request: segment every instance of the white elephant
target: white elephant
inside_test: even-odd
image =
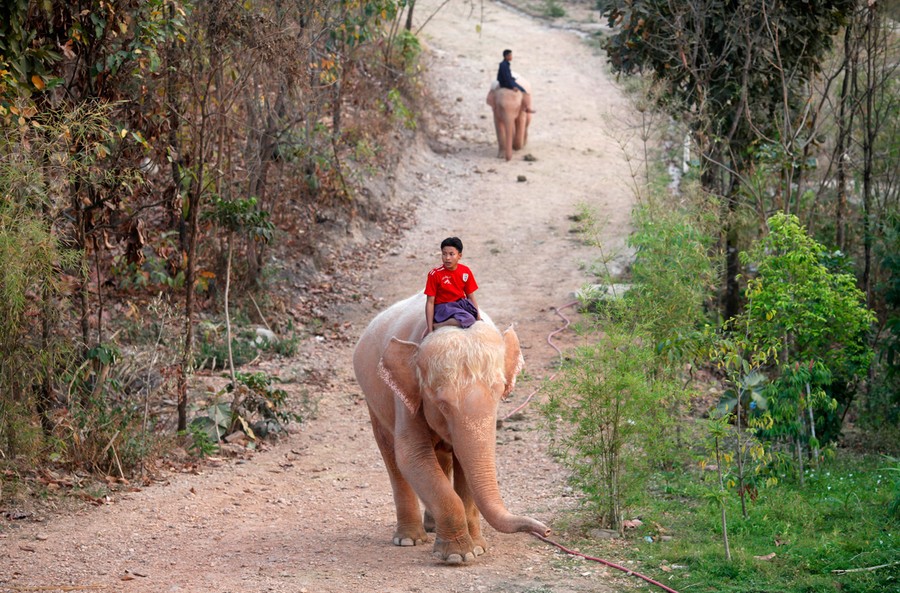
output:
[[[434,556],[452,564],[472,560],[488,548],[481,532],[479,512],[499,532],[536,532],[546,536],[548,528],[535,519],[511,514],[502,502],[497,481],[495,461],[495,441],[497,410],[500,400],[512,390],[523,361],[517,337],[512,327],[501,334],[483,310],[482,319],[469,328],[442,327],[422,338],[426,326],[424,293],[397,303],[378,315],[364,331],[354,352],[354,369],[369,409],[374,434],[392,483],[397,519],[393,542],[401,547],[426,542],[426,528],[435,528]],[[424,520],[417,500],[422,499],[426,509]]]
[[[526,89],[528,95],[520,91],[502,88],[497,81],[493,81],[485,102],[492,108],[493,116],[498,144],[498,157],[504,157],[507,161],[511,159],[513,150],[519,150],[526,146],[529,127],[532,119],[532,110],[530,102],[531,86],[527,80],[519,76],[515,76],[516,82]]]

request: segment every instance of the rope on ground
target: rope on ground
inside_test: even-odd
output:
[[[577,300],[566,304],[558,308],[554,308],[554,312],[565,321],[563,326],[553,331],[547,337],[547,342],[553,349],[557,351],[561,362],[563,359],[563,353],[552,341],[553,336],[567,329],[572,322],[560,312],[561,310],[578,304]],[[542,382],[525,400],[525,401],[503,417],[502,420],[507,420],[528,405],[533,397],[539,392],[543,385]],[[545,381],[551,381],[555,378],[556,373],[552,373]]]
[[[531,535],[549,544],[558,548],[568,554],[576,556],[614,568],[624,572],[629,576],[635,576],[645,581],[662,589],[668,593],[678,593],[677,591],[647,576],[630,569],[598,557],[590,556],[568,548],[536,532],[531,532]]]

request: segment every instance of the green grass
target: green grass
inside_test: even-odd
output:
[[[748,501],[748,518],[742,518],[739,500],[735,494],[729,495],[728,518],[732,562],[725,561],[719,509],[702,498],[701,474],[693,471],[676,472],[660,478],[640,515],[644,525],[628,533],[630,546],[606,554],[622,554],[625,549],[642,566],[636,569],[680,592],[803,593],[838,591],[845,593],[883,593],[900,590],[900,565],[845,574],[833,574],[833,570],[857,569],[900,562],[900,522],[887,511],[894,496],[896,473],[884,469],[889,464],[881,457],[855,457],[845,453],[817,471],[808,471],[804,485],[786,481],[760,492],[755,501]],[[595,544],[585,542],[580,549],[586,551]],[[663,542],[659,535],[669,535],[672,539]],[[775,557],[769,560],[758,559],[773,553]],[[706,481],[714,479],[707,471]]]

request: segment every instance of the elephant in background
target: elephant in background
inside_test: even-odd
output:
[[[524,147],[527,142],[528,129],[533,115],[527,111],[523,101],[524,93],[515,90],[500,88],[498,82],[494,81],[485,101],[492,108],[494,122],[498,143],[498,157],[504,157],[507,161],[511,160],[513,150],[519,150]],[[516,81],[531,94],[531,87],[529,81],[515,74]]]
[[[509,513],[501,498],[496,475],[495,444],[497,410],[500,400],[511,392],[523,363],[518,339],[512,327],[501,333],[482,310],[482,319],[467,329],[442,327],[422,338],[426,329],[424,293],[397,303],[378,315],[362,334],[353,355],[354,370],[368,405],[374,435],[391,480],[397,518],[393,544],[408,547],[427,541],[426,529],[436,531],[433,556],[449,563],[464,563],[484,553],[488,545],[482,536],[479,513],[497,530],[504,533],[523,532],[550,533],[546,526],[533,519]],[[425,514],[420,513],[419,498],[425,504]]]

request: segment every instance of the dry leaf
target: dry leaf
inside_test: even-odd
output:
[[[76,55],[72,49],[75,40],[69,39],[65,45],[60,46],[62,50],[65,57],[71,60],[76,58]]]
[[[765,561],[770,561],[772,560],[776,557],[776,553],[772,553],[762,556],[754,556],[755,559]]]

